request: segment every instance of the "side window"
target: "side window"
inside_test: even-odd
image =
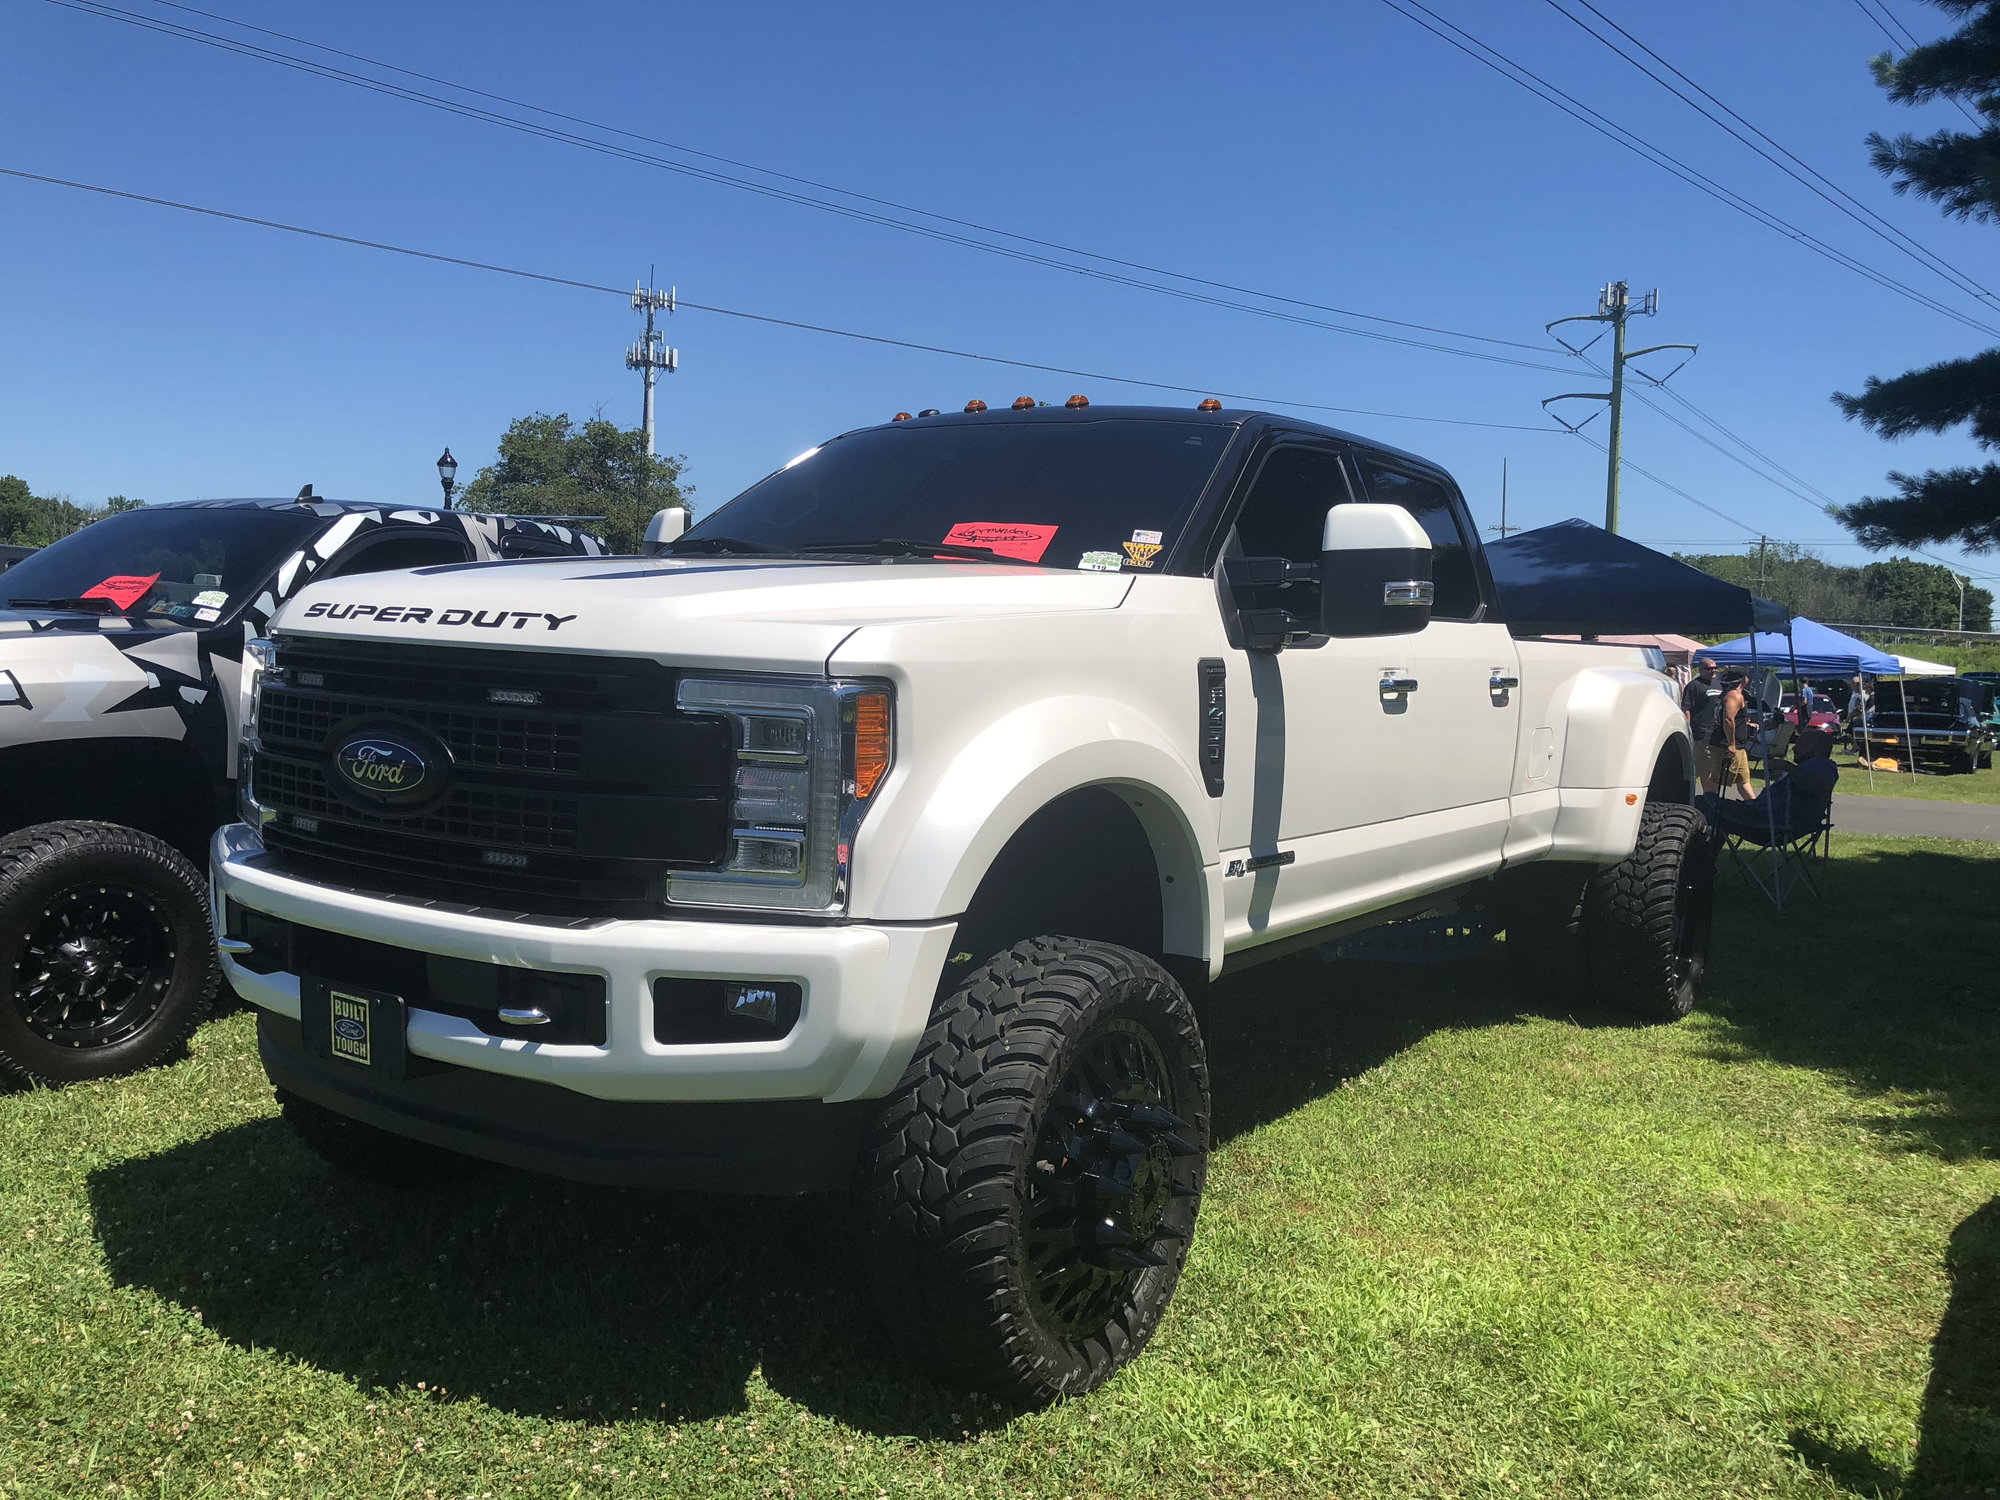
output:
[[[1289,446],[1277,449],[1265,459],[1235,524],[1235,539],[1242,555],[1281,557],[1301,563],[1318,562],[1327,509],[1352,499],[1339,454],[1329,450]]]
[[[1397,504],[1409,511],[1427,533],[1433,548],[1434,618],[1469,620],[1479,615],[1481,603],[1472,557],[1465,540],[1448,489],[1436,479],[1398,469],[1363,453],[1356,456],[1372,501]]]
[[[470,547],[461,535],[447,534],[407,533],[369,539],[339,558],[317,577],[322,579],[472,561]]]

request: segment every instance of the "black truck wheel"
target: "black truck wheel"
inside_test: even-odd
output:
[[[218,982],[205,881],[188,859],[158,838],[121,825],[67,820],[37,825],[0,839],[0,1073],[20,1081],[60,1084],[114,1076],[157,1064],[175,1054],[211,1010]]]
[[[304,1146],[340,1172],[392,1186],[417,1188],[433,1186],[481,1171],[486,1163],[424,1142],[412,1140],[346,1116],[278,1088],[275,1093],[283,1119]]]
[[[1633,853],[1615,866],[1538,865],[1524,868],[1506,896],[1507,955],[1517,989],[1533,1003],[1588,1005],[1648,1023],[1672,1023],[1691,1013],[1707,960],[1713,902],[1714,842],[1700,813],[1690,806],[1649,803],[1643,810]]]
[[[1037,1405],[1097,1387],[1137,1354],[1157,1327],[1186,1259],[1204,1182],[1209,1125],[1209,1084],[1205,1050],[1192,1007],[1178,984],[1151,959],[1109,944],[1064,937],[1040,937],[1018,943],[977,969],[939,1005],[911,1064],[884,1106],[863,1164],[874,1242],[870,1261],[884,1315],[916,1356],[948,1380]]]

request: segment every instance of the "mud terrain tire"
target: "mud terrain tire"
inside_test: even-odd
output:
[[[870,1265],[883,1313],[912,1353],[944,1379],[1035,1406],[1094,1389],[1135,1356],[1157,1328],[1187,1255],[1203,1187],[1210,1127],[1209,1082],[1204,1045],[1189,998],[1160,966],[1138,953],[1100,942],[1048,935],[1016,943],[981,966],[940,1002],[910,1065],[882,1108],[861,1168],[873,1244]]]

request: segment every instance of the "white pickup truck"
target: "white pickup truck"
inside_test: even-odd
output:
[[[1671,686],[1639,650],[1512,637],[1457,487],[1427,461],[1313,424],[1253,411],[1094,406],[904,415],[804,453],[651,557],[456,564],[309,585],[256,644],[241,815],[212,845],[218,936],[230,984],[260,1008],[260,1049],[287,1116],[310,1145],[347,1169],[414,1178],[467,1154],[584,1180],[777,1194],[853,1187],[871,1220],[883,1311],[942,1375],[1035,1402],[1092,1388],[1145,1345],[1185,1262],[1203,1188],[1211,1113],[1201,1017],[1217,975],[1386,922],[1484,915],[1536,997],[1668,1021],[1688,1012],[1705,955],[1711,862],[1691,796],[1692,748]]]

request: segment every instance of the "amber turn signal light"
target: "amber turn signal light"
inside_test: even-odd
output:
[[[854,797],[865,800],[873,793],[889,767],[891,756],[891,729],[889,699],[887,693],[863,693],[855,699],[853,739]]]
[[[1088,398],[1081,394],[1074,394],[1066,401],[1065,406],[1070,409],[1076,409],[1087,408],[1090,404]]]

